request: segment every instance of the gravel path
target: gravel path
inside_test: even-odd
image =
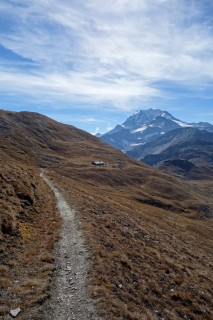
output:
[[[57,207],[62,217],[64,222],[62,230],[62,237],[56,249],[56,270],[53,279],[53,295],[47,303],[42,318],[44,320],[85,320],[89,319],[94,320],[100,320],[96,313],[95,309],[87,291],[86,285],[86,281],[88,266],[88,260],[89,256],[82,234],[77,226],[77,223],[75,217],[75,211],[68,205],[59,191],[47,177],[41,172],[41,176],[53,191],[57,200]]]

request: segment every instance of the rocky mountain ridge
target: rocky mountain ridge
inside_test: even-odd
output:
[[[118,125],[113,129],[106,133],[101,136],[101,139],[111,145],[125,152],[133,149],[139,145],[142,145],[148,142],[155,140],[166,133],[175,129],[188,127],[195,128],[208,131],[213,133],[213,126],[209,123],[204,122],[194,123],[188,123],[178,119],[174,117],[166,111],[151,108],[147,110],[141,110],[137,112],[133,115],[128,118],[122,125]]]
[[[174,117],[168,112],[157,109],[149,109],[138,112],[130,117],[121,125],[116,126],[115,128],[101,137],[102,140],[121,150],[132,157],[142,161],[147,164],[160,168],[168,172],[189,178],[198,179],[211,178],[213,174],[213,125],[205,122],[195,123],[186,123]]]
[[[187,128],[176,129],[168,132],[157,139],[135,148],[126,153],[127,154],[144,162],[150,165],[158,167],[167,171],[170,168],[172,172],[191,178],[198,179],[202,178],[211,179],[213,175],[213,133],[202,130],[199,130],[195,128]],[[175,165],[176,167],[176,173],[175,170]],[[182,172],[179,170],[182,169]]]

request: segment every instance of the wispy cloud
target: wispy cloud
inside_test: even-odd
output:
[[[106,1],[96,0],[80,1],[56,0],[33,0],[29,2],[12,0],[0,5],[0,15],[2,28],[0,32],[1,44],[18,55],[32,62],[25,66],[14,60],[11,67],[2,62],[0,68],[0,79],[1,91],[5,93],[16,92],[37,99],[39,103],[51,102],[69,104],[92,104],[94,108],[100,103],[104,103],[119,109],[134,109],[137,103],[158,97],[170,98],[170,92],[166,90],[165,86],[161,87],[158,83],[167,81],[177,85],[187,87],[196,92],[202,87],[201,92],[206,95],[209,87],[213,82],[213,33],[211,17],[209,8],[213,9],[212,2],[207,0],[202,2],[197,0],[182,1],[176,0],[110,0]]]
[[[97,135],[95,134],[100,133],[100,130],[98,126],[93,133],[93,135]]]

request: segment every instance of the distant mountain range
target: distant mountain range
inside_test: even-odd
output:
[[[202,130],[199,130],[195,128],[185,127],[187,128],[181,128],[170,131],[153,141],[148,142],[127,152],[128,155],[137,158],[150,165],[156,166],[167,171],[174,171],[174,172],[191,178],[205,175],[206,177],[210,176],[210,170],[213,174],[213,133]]]
[[[101,139],[111,145],[121,150],[127,154],[150,165],[156,166],[165,169],[165,165],[171,167],[171,163],[167,160],[173,160],[182,159],[186,162],[175,161],[172,165],[172,169],[177,166],[178,174],[182,173],[186,176],[193,169],[196,173],[201,171],[196,166],[202,166],[202,175],[204,167],[213,170],[213,125],[205,122],[193,123],[187,123],[176,118],[166,111],[158,109],[148,109],[139,111],[127,119],[122,125],[118,125],[112,130],[101,136]]]
[[[130,150],[139,145],[143,145],[147,142],[153,141],[168,132],[175,129],[182,128],[196,128],[200,130],[205,130],[213,133],[213,126],[209,123],[205,122],[193,123],[188,123],[180,120],[174,117],[169,113],[167,111],[163,111],[159,109],[151,109],[145,110],[141,110],[137,112],[133,115],[128,118],[122,125],[118,125],[113,129],[102,135],[101,134],[101,139],[106,142],[112,146],[117,148],[125,152]]]

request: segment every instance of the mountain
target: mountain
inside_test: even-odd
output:
[[[99,139],[86,132],[69,125],[65,125],[40,114],[28,112],[9,112],[0,110],[0,151],[8,157],[26,165],[50,169],[70,177],[75,180],[84,183],[85,178],[94,183],[96,187],[109,186],[122,186],[138,188],[138,185],[146,184],[145,200],[156,199],[164,203],[168,196],[163,190],[159,193],[158,188],[153,188],[145,177],[152,175],[156,181],[162,181],[166,189],[167,178],[164,174],[129,157],[120,151],[113,148],[107,145]],[[169,147],[173,147],[181,143],[185,146],[190,146],[192,142],[202,145],[206,144],[206,150],[209,150],[209,159],[206,152],[206,158],[211,163],[211,152],[212,134],[207,132],[192,128],[183,128],[170,131],[161,137],[161,141],[156,140],[151,144],[143,145],[147,147],[143,156],[150,154],[152,151],[151,147],[158,148],[160,154]],[[96,161],[102,161],[107,165],[102,168],[97,169],[91,163]],[[194,198],[193,194],[188,194],[187,188],[182,181],[183,186],[180,188],[184,190],[183,197],[187,194],[190,199]],[[199,154],[196,158],[192,159],[189,154],[189,161],[193,160],[195,164],[199,163]],[[175,178],[170,178],[175,187],[178,185]],[[174,204],[173,209],[179,211],[179,205]],[[174,190],[175,194],[181,192],[177,186],[177,191]],[[173,199],[172,193],[168,199]],[[166,144],[163,150],[162,143]],[[176,141],[178,135],[180,140]],[[116,134],[116,127],[114,131]]]
[[[213,133],[193,128],[185,127],[187,128],[176,129],[168,132],[154,141],[145,144],[137,147],[127,152],[128,155],[141,160],[149,165],[153,165],[168,171],[168,168],[172,166],[172,171],[174,172],[176,167],[177,171],[176,173],[180,174],[182,169],[182,175],[193,178],[211,178],[213,174]]]
[[[100,138],[102,134],[101,133],[97,133],[94,135],[98,138]]]
[[[168,112],[157,109],[148,109],[139,111],[127,119],[122,125],[118,125],[112,130],[101,136],[102,140],[130,156],[140,160],[150,165],[155,166],[168,172],[184,176],[188,178],[198,179],[211,177],[208,171],[212,172],[213,161],[212,158],[212,143],[211,139],[213,132],[213,125],[206,122],[192,123],[186,123],[174,117]],[[168,162],[170,160],[183,160],[188,161],[192,164],[191,169],[184,169],[183,162],[178,161]]]
[[[213,133],[213,125],[204,122],[196,123],[187,123],[180,120],[174,117],[169,113],[167,111],[163,111],[159,109],[149,109],[147,110],[141,110],[136,113],[128,118],[122,125],[118,125],[112,130],[102,135],[101,139],[114,147],[126,152],[133,149],[139,145],[143,145],[147,142],[153,141],[168,132],[172,130],[180,128],[191,127],[196,128],[202,130],[206,130]]]
[[[212,301],[213,274],[212,263],[212,228],[213,203],[211,195],[212,181],[186,181],[170,175],[136,160],[115,149],[93,136],[72,126],[65,125],[37,113],[23,112],[16,113],[0,110],[0,248],[1,270],[0,283],[0,318],[8,319],[11,308],[21,307],[20,320],[29,319],[45,320],[43,311],[47,308],[47,302],[53,290],[53,280],[60,273],[54,262],[56,241],[60,238],[62,222],[57,210],[55,197],[40,175],[41,170],[49,178],[75,212],[75,221],[84,234],[85,246],[88,251],[88,271],[87,280],[91,296],[95,301],[102,319],[116,319],[133,320],[140,319],[142,314],[145,319],[212,319],[213,306]],[[62,271],[67,273],[66,294],[74,294],[70,290],[71,275],[77,270],[69,270],[69,260]],[[93,166],[94,161],[104,161],[104,166]]]

